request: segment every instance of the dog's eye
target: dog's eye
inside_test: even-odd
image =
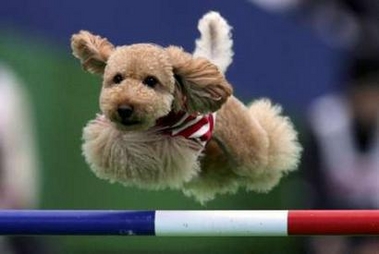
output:
[[[154,77],[153,76],[149,76],[147,77],[143,80],[143,84],[144,84],[148,86],[153,88],[154,87],[158,84],[158,80]]]
[[[122,82],[123,78],[124,77],[120,74],[116,74],[113,78],[113,83],[118,84]]]

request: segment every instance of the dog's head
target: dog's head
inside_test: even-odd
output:
[[[71,44],[74,56],[81,60],[83,68],[88,72],[103,75],[103,83],[100,98],[100,106],[102,113],[119,127],[125,130],[145,130],[155,126],[157,120],[167,115],[172,111],[178,111],[183,110],[190,113],[205,113],[217,111],[232,93],[232,89],[216,66],[204,58],[194,58],[180,48],[172,46],[165,48],[151,44],[135,44],[127,46],[114,47],[108,40],[85,31],[72,35]]]

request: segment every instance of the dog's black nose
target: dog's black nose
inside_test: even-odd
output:
[[[128,105],[122,105],[118,107],[117,111],[122,121],[127,120],[130,118],[133,112],[133,107]]]

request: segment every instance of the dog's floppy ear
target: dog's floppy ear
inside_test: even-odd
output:
[[[218,70],[217,66],[213,64],[208,60],[204,58],[193,58],[190,54],[185,52],[180,48],[173,46],[166,48],[166,49],[172,64],[176,82],[176,95],[179,100],[180,107],[184,107],[185,110],[192,113],[196,112],[201,113],[205,113],[217,111],[232,93],[232,89],[224,77],[222,73]]]
[[[82,30],[78,33],[73,35],[71,38],[71,47],[73,51],[73,55],[78,58],[81,62],[84,69],[91,73],[102,74],[106,65],[108,59],[115,47],[105,38],[101,38],[100,36],[94,35],[87,31]]]

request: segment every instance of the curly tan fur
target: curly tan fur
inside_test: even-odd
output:
[[[301,148],[297,140],[297,134],[288,118],[280,115],[282,109],[278,106],[273,106],[269,100],[265,99],[257,100],[247,107],[232,95],[218,112],[216,125],[213,136],[213,142],[209,143],[204,151],[205,155],[202,159],[202,170],[199,176],[192,181],[185,185],[185,194],[194,197],[202,203],[211,200],[218,194],[235,193],[239,187],[243,187],[247,190],[266,192],[273,188],[284,174],[296,169],[299,159]]]
[[[240,187],[257,191],[267,191],[277,184],[282,175],[296,168],[301,150],[297,140],[297,135],[289,119],[280,115],[282,110],[277,106],[272,106],[268,100],[259,100],[247,107],[232,95],[232,89],[217,65],[204,58],[196,58],[178,47],[172,46],[165,48],[151,44],[135,44],[127,46],[115,47],[105,39],[85,31],[72,36],[73,55],[80,59],[85,69],[92,73],[103,73],[103,84],[100,99],[101,114],[87,124],[83,132],[83,153],[87,162],[97,176],[114,182],[151,189],[173,188],[182,190],[186,194],[203,203],[212,199],[218,194],[235,193]],[[156,124],[159,120],[176,111],[185,111],[191,114],[197,114],[217,111],[217,118],[212,138],[204,148],[197,142],[180,136],[163,135]],[[126,123],[119,110],[121,106],[132,110]],[[146,77],[154,77],[155,84],[146,85]]]

